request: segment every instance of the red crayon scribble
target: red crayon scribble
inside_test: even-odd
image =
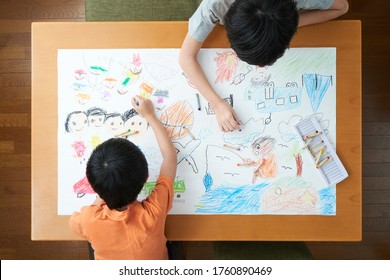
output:
[[[76,193],[78,198],[80,198],[84,196],[86,194],[95,194],[95,192],[92,188],[87,179],[87,177],[84,177],[76,183],[74,184],[73,189],[74,193]]]
[[[296,175],[297,177],[301,177],[302,175],[302,167],[303,163],[302,156],[299,154],[294,154],[295,159],[296,163],[297,170]]]
[[[230,81],[235,73],[237,69],[239,62],[239,60],[235,52],[231,51],[226,51],[222,53],[217,53],[218,56],[214,59],[216,62],[217,68],[216,73],[217,77],[215,83],[227,81]]]

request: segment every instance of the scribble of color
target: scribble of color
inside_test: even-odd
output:
[[[307,93],[309,97],[313,111],[316,112],[318,109],[322,101],[324,96],[332,81],[332,76],[327,76],[316,74],[305,74],[301,77],[303,77],[303,83],[305,84]]]
[[[211,187],[213,184],[213,179],[210,173],[208,172],[206,172],[205,176],[204,174],[203,182],[205,189],[206,193],[207,192],[211,189]]]
[[[85,152],[87,148],[84,143],[84,141],[76,141],[72,144],[71,145],[74,150],[77,157],[80,158],[84,157],[85,153]]]
[[[84,177],[73,185],[73,189],[74,193],[76,193],[78,198],[80,198],[84,196],[86,194],[95,194],[95,192],[89,183],[87,177]]]
[[[105,101],[109,101],[111,97],[111,95],[110,91],[104,89],[100,91],[101,96],[102,94],[101,99]]]
[[[192,128],[194,118],[193,114],[193,110],[191,106],[188,102],[183,100],[184,101],[179,101],[170,106],[161,114],[160,121],[171,138],[172,139],[179,139],[185,137]]]
[[[140,55],[138,54],[133,54],[133,59],[132,64],[136,67],[140,67],[142,63],[141,60]]]
[[[320,206],[321,214],[326,215],[335,215],[336,213],[336,191],[335,186],[331,186],[323,189],[319,192],[320,197],[320,201],[319,202]]]
[[[239,64],[239,60],[235,52],[229,50],[222,53],[217,53],[217,57],[215,58],[214,59],[216,63],[217,68],[216,73],[217,79],[216,77],[215,83],[227,81],[230,81],[235,73]]]
[[[94,136],[92,136],[90,140],[90,142],[94,150],[99,144],[103,143],[103,139],[100,137],[96,135]]]
[[[260,213],[260,200],[261,194],[269,185],[265,182],[255,185],[234,186],[226,185],[222,185],[204,194],[201,198],[197,206],[196,213],[215,214],[256,214]]]
[[[81,94],[76,94],[75,96],[75,100],[78,104],[83,105],[84,105],[89,102],[89,101],[91,97],[89,94],[85,94],[79,93]]]
[[[255,172],[255,176],[261,178],[275,178],[277,174],[278,169],[277,160],[276,162],[276,157],[273,153],[269,158],[263,160],[261,164],[259,169]]]
[[[76,71],[75,69],[74,75],[75,73],[75,78],[78,80],[84,79],[86,74],[88,73],[83,69],[77,69]]]

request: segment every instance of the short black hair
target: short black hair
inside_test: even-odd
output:
[[[111,138],[97,146],[91,155],[87,163],[86,172],[87,178],[93,189],[106,203],[110,209],[115,209],[123,207],[131,203],[136,200],[138,195],[142,189],[148,177],[148,166],[147,161],[144,155],[138,147],[127,139],[119,138]]]
[[[133,117],[137,115],[139,115],[137,111],[133,108],[123,113],[123,120],[126,121]]]
[[[299,19],[296,3],[292,0],[235,0],[228,10],[224,18],[224,22],[228,38],[232,48],[240,59],[252,65],[264,66],[271,65],[283,55],[297,29]]]

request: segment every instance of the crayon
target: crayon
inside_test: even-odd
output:
[[[196,93],[197,103],[198,107],[198,111],[201,111],[201,107],[200,98],[198,93]]]
[[[129,132],[121,136],[121,137],[125,137],[130,136],[136,134],[140,133],[138,132],[140,131],[135,131],[133,132]]]
[[[250,161],[246,161],[239,163],[237,163],[237,166],[243,166],[254,165],[255,163],[255,161],[251,160]]]
[[[316,168],[319,168],[326,163],[332,160],[332,158],[328,156],[329,157],[327,157],[320,162],[320,163],[316,165]]]
[[[238,147],[237,147],[227,144],[222,145],[226,148],[234,149],[235,150],[239,151],[242,150]]]
[[[323,133],[322,132],[321,130],[320,132],[316,130],[316,131],[313,132],[307,135],[302,139],[304,140],[308,140],[306,139],[314,137]]]
[[[310,138],[305,144],[302,148],[302,149],[306,149],[309,145],[313,139],[314,138]]]
[[[129,129],[126,131],[115,135],[115,137],[120,137],[125,135],[126,134],[127,134],[131,132],[131,129]]]
[[[190,137],[194,140],[197,139],[195,137],[186,126],[183,126],[183,129],[185,129]]]

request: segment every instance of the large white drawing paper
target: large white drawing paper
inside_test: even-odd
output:
[[[131,98],[137,94],[151,99],[161,122],[170,136],[177,150],[178,165],[172,214],[239,214],[336,215],[336,193],[335,186],[328,187],[312,161],[304,151],[300,139],[293,126],[307,115],[314,114],[333,145],[336,137],[336,48],[291,48],[271,67],[256,67],[240,61],[231,49],[202,49],[198,58],[211,84],[222,98],[233,107],[241,123],[241,131],[223,133],[219,129],[213,109],[186,77],[178,64],[179,49],[84,49],[58,50],[58,215],[68,215],[93,201],[96,195],[85,177],[86,162],[94,148],[105,140],[131,128],[140,132],[127,138],[140,148],[148,160],[150,177],[138,199],[141,199],[150,193],[158,176],[161,160],[161,155],[152,131],[143,118],[137,115],[131,104]]]

